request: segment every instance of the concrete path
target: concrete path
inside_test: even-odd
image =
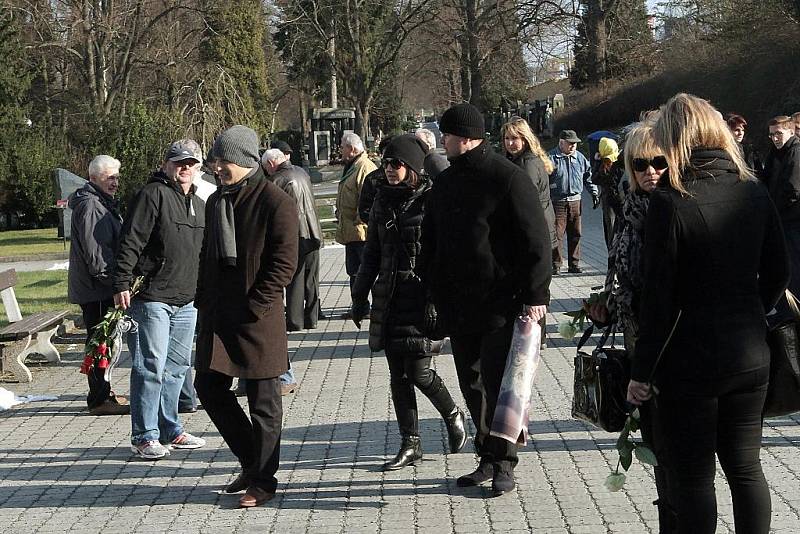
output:
[[[237,464],[203,410],[183,417],[187,430],[208,439],[208,446],[196,451],[177,451],[159,463],[133,460],[129,451],[130,417],[91,417],[84,410],[85,378],[78,373],[82,347],[63,345],[63,363],[34,366],[34,381],[31,385],[3,384],[19,394],[36,393],[59,394],[59,400],[22,405],[0,414],[0,530],[14,533],[35,532],[268,532],[354,533],[395,532],[448,533],[531,532],[552,533],[657,532],[654,485],[650,471],[634,464],[624,491],[610,494],[602,483],[617,459],[613,435],[595,430],[570,418],[573,343],[558,339],[555,329],[565,310],[575,309],[594,285],[602,284],[605,256],[598,212],[586,211],[585,257],[588,270],[582,275],[562,275],[553,280],[548,346],[535,384],[530,430],[533,439],[520,455],[517,492],[491,499],[488,488],[458,489],[453,481],[476,465],[470,442],[461,454],[446,454],[445,426],[430,404],[419,394],[421,430],[426,458],[419,466],[392,473],[380,473],[379,466],[400,445],[389,394],[387,366],[383,355],[368,352],[366,331],[338,319],[322,322],[319,329],[290,335],[290,351],[301,389],[284,399],[285,419],[278,498],[259,509],[237,510],[237,497],[218,493],[238,472]],[[774,531],[787,533],[800,532],[800,466],[798,418],[769,421],[764,432],[763,464],[772,489]],[[326,313],[344,312],[349,302],[342,247],[330,247],[322,253],[322,295]],[[718,479],[719,532],[732,532],[731,501],[723,478]],[[462,407],[451,357],[446,353],[435,357],[435,366]],[[127,358],[113,385],[120,394],[128,394],[129,362]]]

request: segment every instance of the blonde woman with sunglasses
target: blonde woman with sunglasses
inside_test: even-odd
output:
[[[666,469],[672,506],[677,514],[677,533],[710,534],[716,532],[717,512],[714,482],[718,457],[732,494],[735,529],[738,533],[767,534],[771,515],[770,493],[760,463],[762,413],[769,375],[769,350],[766,344],[766,312],[775,306],[789,280],[788,261],[778,216],[766,190],[750,173],[731,133],[720,113],[708,101],[683,93],[671,98],[663,107],[653,129],[654,141],[664,154],[669,171],[662,177],[663,186],[651,193],[645,230],[644,283],[640,305],[639,328],[628,391],[628,401],[637,406],[656,398],[658,409],[653,431],[663,440],[659,463]]]

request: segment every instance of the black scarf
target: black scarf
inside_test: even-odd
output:
[[[235,267],[237,263],[236,232],[235,228],[234,205],[239,192],[248,182],[250,177],[256,173],[258,168],[254,168],[241,180],[235,184],[229,185],[221,185],[219,189],[220,195],[216,205],[216,216],[214,221],[215,243],[214,251],[218,260],[223,267]]]

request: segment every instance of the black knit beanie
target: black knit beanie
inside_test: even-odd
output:
[[[483,115],[476,107],[468,103],[462,103],[451,107],[444,112],[439,122],[439,129],[441,132],[471,139],[484,139],[485,135],[485,127]]]
[[[413,134],[405,134],[393,137],[387,146],[383,154],[383,159],[390,159],[394,158],[401,161],[418,174],[422,173],[424,159],[428,151],[427,145]]]
[[[215,158],[230,162],[245,168],[255,168],[259,166],[260,162],[258,150],[259,146],[259,138],[256,132],[250,128],[242,125],[235,125],[219,134],[215,141],[212,149],[212,153]]]

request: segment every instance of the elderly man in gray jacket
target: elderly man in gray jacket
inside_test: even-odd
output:
[[[72,211],[71,224],[71,242],[68,277],[68,297],[70,302],[78,304],[81,308],[88,341],[95,326],[100,323],[107,310],[113,306],[113,293],[111,285],[111,274],[115,265],[116,247],[119,240],[122,222],[115,197],[119,184],[120,162],[109,155],[98,155],[90,162],[88,170],[89,181],[69,197],[68,205]],[[87,402],[91,415],[119,415],[129,413],[130,407],[123,397],[115,396],[104,376],[105,370],[93,367],[87,374],[89,390]]]

